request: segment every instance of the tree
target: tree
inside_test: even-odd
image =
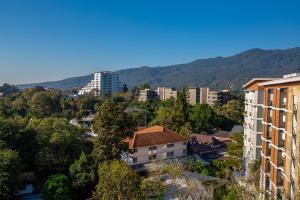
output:
[[[216,116],[214,110],[207,104],[197,104],[192,108],[190,116],[194,129],[197,133],[206,132],[210,132],[215,122],[215,118]]]
[[[124,111],[124,110],[117,105],[117,104],[112,101],[107,101],[102,104],[97,113],[95,117],[93,127],[94,131],[98,134],[104,134],[104,135],[108,133],[115,134],[119,135],[124,138],[128,136],[131,136],[132,132],[135,127],[133,122],[130,118]]]
[[[177,132],[178,133],[187,136],[190,134],[189,113],[189,108],[188,104],[186,100],[186,93],[187,92],[183,91],[178,93],[178,98],[176,101],[174,98],[170,98],[169,100],[161,102],[161,103],[156,113],[156,118],[149,124],[158,124]]]
[[[62,174],[58,174],[50,176],[49,176],[43,187],[42,193],[45,200],[54,200],[52,199],[59,200],[66,200],[71,199],[70,197],[71,191],[70,184],[67,176],[66,176]]]
[[[218,108],[217,109],[217,113],[222,116],[223,116],[228,119],[232,121],[233,123],[238,124],[242,124],[243,120],[243,107],[244,109],[243,102],[240,100],[231,100],[226,104]]]
[[[130,166],[124,162],[115,160],[110,163],[108,162],[104,162],[99,165],[98,173],[99,181],[96,187],[96,190],[93,196],[94,199],[101,200],[114,199],[118,200],[127,199],[139,199],[140,195],[140,186],[141,180],[138,174],[135,173]]]
[[[123,84],[122,87],[122,91],[123,93],[127,93],[128,92],[128,88],[126,84]]]
[[[7,199],[11,199],[16,189],[18,181],[18,173],[19,175],[21,165],[20,164],[20,160],[17,152],[9,149],[0,149],[0,199],[6,200]]]
[[[10,94],[18,92],[19,90],[16,86],[7,84],[8,83],[4,83],[1,87],[0,85],[0,92],[3,93],[5,94],[3,95],[10,95]]]
[[[46,173],[46,175],[65,171],[69,169],[69,165],[77,158],[78,158],[81,152],[87,148],[78,138],[79,134],[79,130],[74,126],[70,125],[66,119],[62,118],[58,118],[50,117],[52,118],[36,119],[32,119],[29,124],[28,127],[36,131],[36,139],[38,144],[37,147],[39,151],[36,162],[37,168],[41,172]]]
[[[86,199],[91,196],[90,191],[94,188],[95,184],[96,176],[95,172],[97,171],[94,161],[93,163],[93,158],[89,155],[87,155],[83,152],[82,152],[79,159],[74,162],[69,168],[70,178],[72,182],[72,184],[75,189],[76,193],[78,193],[78,195],[76,195],[78,199]]]
[[[38,151],[36,147],[37,145],[35,134],[35,132],[29,128],[26,127],[28,122],[28,120],[24,118],[22,118],[18,116],[19,117],[9,118],[1,118],[0,116],[0,141],[2,141],[3,145],[7,148],[17,151],[20,157],[25,168],[29,169],[33,167],[33,163]]]
[[[105,101],[99,109],[96,115],[95,120],[93,127],[94,131],[99,135],[94,142],[93,154],[96,160],[99,161],[119,159],[122,152],[127,150],[127,145],[122,141],[127,137],[131,136],[132,132],[135,127],[133,121],[118,105],[111,101]]]
[[[227,161],[226,159],[226,164],[230,167],[234,168],[235,169],[241,169],[241,168],[243,164],[243,141],[244,141],[243,137],[243,133],[235,133],[232,138],[232,142],[229,144],[227,148],[228,154],[229,155]]]

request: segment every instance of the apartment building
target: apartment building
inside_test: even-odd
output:
[[[148,100],[155,99],[159,99],[158,95],[157,95],[156,91],[154,91],[150,89],[146,88],[148,89],[140,90],[139,89],[138,101],[143,102],[144,102]]]
[[[128,144],[129,150],[127,153],[122,155],[122,159],[131,165],[143,164],[160,160],[171,159],[186,156],[187,150],[187,143],[189,139],[161,126],[154,126],[142,129],[135,132],[133,137],[125,140],[126,143]]]
[[[211,88],[201,87],[200,90],[200,103],[206,103],[210,105],[214,105],[216,103],[220,101],[221,97],[222,94],[218,91],[213,91],[209,89]]]
[[[105,71],[103,72],[98,72],[94,73],[94,79],[84,87],[79,90],[78,94],[81,95],[92,92],[92,91],[96,93],[97,94],[111,94],[116,92],[120,90],[120,87],[119,74],[118,74],[114,72]]]
[[[175,88],[174,88],[158,87],[156,91],[156,92],[158,95],[160,100],[166,100],[172,97],[175,99],[177,99],[177,95],[178,93]]]
[[[190,105],[197,105],[195,104],[200,103],[200,88],[194,87],[190,87],[189,89],[188,87],[187,94],[187,100]]]
[[[274,195],[274,198],[281,199],[300,199],[299,192],[299,180],[300,176],[299,172],[300,132],[300,127],[296,125],[300,116],[298,111],[300,95],[300,78],[299,74],[291,74],[283,77],[283,78],[261,83],[258,85],[263,86],[264,90],[263,121],[262,148],[261,177],[261,190],[270,195]]]
[[[263,130],[262,126],[263,114],[264,90],[262,86],[259,86],[259,82],[260,83],[273,80],[272,78],[254,78],[243,86],[245,93],[245,99],[244,128],[244,142],[243,157],[245,169],[245,173],[248,178],[249,174],[249,165],[261,157],[262,143],[262,134]]]

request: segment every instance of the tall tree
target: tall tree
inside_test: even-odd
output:
[[[111,101],[105,101],[99,109],[96,115],[95,120],[93,127],[94,131],[99,135],[94,142],[93,154],[96,160],[100,161],[116,159],[120,158],[121,153],[126,150],[127,147],[123,141],[126,137],[131,136],[132,132],[135,127],[132,119],[115,103]]]
[[[101,200],[114,199],[118,200],[127,199],[135,200],[140,198],[140,186],[141,180],[139,176],[133,171],[131,167],[124,162],[115,160],[110,163],[105,162],[99,165],[98,173],[99,181],[96,187],[96,191],[94,194],[94,199]]]

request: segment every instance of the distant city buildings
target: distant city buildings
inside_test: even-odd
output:
[[[174,88],[158,87],[156,91],[158,95],[160,100],[166,100],[172,97],[175,99],[177,99],[177,92],[175,88]]]
[[[110,94],[120,91],[121,86],[119,79],[119,74],[118,74],[115,72],[103,71],[105,72],[98,72],[94,73],[94,79],[84,87],[79,90],[78,94],[81,95],[88,93],[95,92],[95,94]]]
[[[191,105],[195,105],[200,103],[206,103],[210,105],[215,105],[213,104],[218,103],[221,105],[225,104],[233,98],[229,91],[228,90],[218,91],[212,91],[208,88],[204,87],[189,87],[186,92],[187,100],[187,102]],[[145,101],[150,99],[154,99],[165,100],[172,98],[177,99],[178,93],[178,91],[174,88],[162,87],[158,87],[155,91],[151,89],[140,90],[139,93],[138,97],[138,101]]]

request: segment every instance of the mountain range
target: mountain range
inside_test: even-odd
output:
[[[269,50],[258,49],[258,48],[248,50],[232,56],[226,57],[219,57],[204,59],[200,59],[187,63],[167,66],[149,67],[146,66],[137,68],[125,69],[117,71],[119,73],[121,82],[127,84],[128,87],[132,87],[140,84],[147,83],[153,86],[158,86],[177,87],[177,88],[193,86],[203,86],[218,89],[240,89],[243,84],[255,77],[282,77],[282,75],[291,73],[300,72],[300,48],[296,46],[296,48]],[[55,88],[63,90],[82,87],[88,83],[93,78],[93,74],[88,74],[90,75],[69,78],[57,81],[19,85],[20,88],[25,88],[37,86],[42,86],[46,88]]]

